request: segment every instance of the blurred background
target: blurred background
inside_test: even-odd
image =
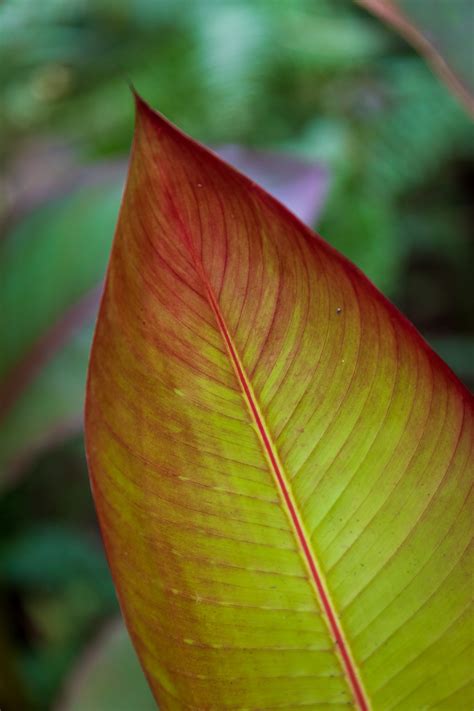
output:
[[[474,142],[471,122],[465,107],[397,31],[349,0],[45,0],[5,0],[0,6],[0,346],[0,709],[6,710],[144,711],[155,708],[120,621],[115,594],[103,554],[88,483],[81,432],[83,393],[88,353],[100,290],[116,219],[133,128],[133,104],[127,83],[132,82],[145,99],[184,129],[261,182],[360,267],[409,318],[467,385],[474,386],[474,315],[472,307],[473,209],[470,193],[474,175]],[[434,0],[427,4],[434,27],[426,35],[439,48],[464,49],[459,62],[473,76],[474,3]],[[442,12],[464,4],[464,11],[451,26]],[[437,36],[451,27],[471,38],[470,47],[457,36]]]

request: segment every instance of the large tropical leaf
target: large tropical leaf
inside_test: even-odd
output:
[[[163,709],[343,709],[353,705],[360,709],[471,709],[470,542],[469,497],[472,461],[473,402],[465,389],[397,310],[349,263],[260,188],[180,132],[139,100],[133,155],[91,356],[86,413],[86,438],[92,484],[107,551],[126,621],[156,698]]]

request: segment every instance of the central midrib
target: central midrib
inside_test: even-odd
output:
[[[205,288],[208,299],[227,349],[239,383],[241,387],[252,418],[256,426],[263,449],[268,461],[280,495],[285,505],[285,510],[292,528],[317,599],[323,611],[330,635],[333,639],[341,665],[359,711],[370,711],[370,706],[349,647],[317,561],[303,523],[300,518],[297,507],[292,495],[291,488],[278,457],[277,450],[273,443],[253,390],[226,324],[201,260],[197,255],[191,238],[172,199],[170,199],[170,205],[180,226],[192,260]]]
[[[200,271],[211,307],[214,313],[219,329],[224,340],[250,412],[255,424],[279,491],[305,563],[318,600],[326,615],[326,620],[331,636],[334,640],[341,663],[358,708],[362,711],[369,711],[370,707],[347,642],[325,584],[324,579],[303,524],[301,520],[287,479],[257,401],[221,312],[219,305],[200,265]]]

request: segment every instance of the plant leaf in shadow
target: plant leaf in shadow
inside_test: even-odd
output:
[[[56,706],[55,711],[130,711],[134,708],[138,711],[156,711],[156,706],[126,630],[121,619],[117,619],[107,625],[98,637],[89,647],[67,681],[61,698]]]
[[[472,116],[474,116],[474,61],[472,47],[474,28],[474,3],[470,0],[455,0],[428,2],[424,0],[357,0],[358,3],[398,30],[402,36],[424,55],[432,67],[462,101]]]

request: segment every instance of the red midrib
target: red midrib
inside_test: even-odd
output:
[[[308,567],[315,585],[320,603],[326,614],[329,628],[340,655],[343,667],[347,675],[355,700],[360,711],[369,711],[369,706],[365,692],[360,681],[345,638],[322,579],[319,569],[293,501],[286,481],[276,456],[265,426],[240,361],[212,290],[206,280],[205,281],[209,300],[230,355],[237,375],[258,430],[267,455],[271,465],[282,496],[286,504],[289,516],[293,525],[296,536],[300,544]]]
[[[314,583],[317,596],[322,607],[325,612],[329,629],[335,643],[355,701],[360,711],[370,711],[370,707],[364,690],[360,681],[346,641],[325,586],[315,558],[311,550],[307,537],[295,506],[288,486],[269,437],[267,433],[267,429],[255,400],[254,396],[229,333],[218,303],[204,269],[201,258],[197,255],[190,236],[172,200],[169,200],[176,218],[181,229],[197,271],[201,278],[221,333],[224,339],[240,384],[242,388],[253,418],[257,426],[260,436],[282,496],[287,508],[287,512],[294,529],[295,535],[301,547],[305,561]]]

